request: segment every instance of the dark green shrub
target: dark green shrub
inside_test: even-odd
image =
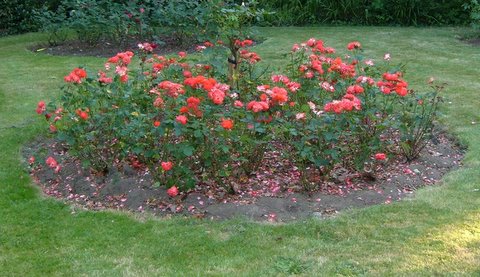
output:
[[[270,17],[271,22],[278,25],[297,25],[321,23],[336,23],[370,25],[430,25],[465,24],[468,20],[468,13],[463,10],[462,5],[467,1],[463,0],[442,0],[438,1],[434,0],[297,0],[293,1],[281,0],[277,1],[269,0],[259,0],[260,6],[272,9],[277,12],[275,16]]]
[[[62,43],[67,39],[69,30],[68,29],[67,13],[63,6],[59,6],[56,11],[50,11],[46,5],[44,7],[34,12],[34,17],[41,27],[40,26],[40,30],[47,33],[47,41],[50,46],[54,46],[58,45]]]
[[[153,1],[145,1],[148,5],[143,4],[143,1],[133,1],[81,0],[65,0],[51,7],[45,6],[35,13],[35,17],[42,27],[41,29],[49,34],[48,39],[50,44],[54,45],[64,40],[64,34],[68,28],[76,34],[78,39],[89,44],[97,44],[100,40],[107,39],[122,44],[132,37],[140,40],[151,39],[154,33],[153,29],[150,25],[151,12],[154,7]]]
[[[462,6],[464,7],[464,9],[470,13],[471,26],[476,30],[480,30],[480,2],[477,0],[472,0]]]
[[[173,38],[179,45],[192,44],[207,41],[214,41],[227,38],[231,29],[243,31],[243,27],[249,27],[255,22],[259,22],[265,12],[248,3],[243,5],[239,5],[232,1],[213,0],[209,1],[194,1],[180,0],[176,1],[154,0],[111,1],[107,0],[63,0],[55,10],[46,6],[35,12],[35,19],[42,26],[41,30],[48,34],[48,41],[50,45],[55,45],[64,41],[69,30],[76,35],[79,40],[89,44],[95,45],[102,41],[107,40],[125,46],[133,40],[142,41],[154,41],[161,44],[159,36]],[[235,37],[245,37],[239,35]]]
[[[0,0],[0,35],[5,35],[23,33],[38,30],[38,27],[33,17],[34,9],[41,7],[41,2],[37,1],[29,0]]]
[[[160,31],[164,34],[170,35],[182,45],[188,43],[189,40],[197,40],[197,37],[205,32],[204,26],[207,25],[209,9],[210,5],[206,2],[182,0],[176,1],[168,1],[162,0],[157,2],[156,9],[153,10],[153,20],[155,21],[155,25],[162,26]]]
[[[455,24],[453,25],[464,24],[467,22],[468,15],[462,10],[462,4],[466,1],[462,0],[453,0],[447,1],[443,0],[439,1],[429,0],[377,0],[372,2],[372,4],[367,6],[371,13],[366,15],[366,24],[383,24],[406,25],[438,25]]]
[[[36,0],[0,0],[0,36],[4,35],[24,33],[32,31],[36,31],[43,25],[36,21],[35,15],[37,11],[42,9],[44,7],[49,10],[56,11],[62,0],[34,1]]]

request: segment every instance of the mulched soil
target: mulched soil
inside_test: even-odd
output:
[[[162,216],[179,215],[212,219],[226,219],[234,217],[244,217],[259,221],[284,222],[312,216],[322,218],[331,216],[342,210],[380,204],[389,204],[412,196],[415,190],[421,187],[437,185],[444,174],[461,166],[464,151],[444,132],[435,131],[435,140],[430,141],[417,160],[407,164],[401,157],[394,157],[378,165],[372,176],[366,177],[339,167],[334,170],[332,181],[318,181],[316,191],[306,193],[299,184],[300,171],[277,152],[267,152],[259,168],[251,175],[231,181],[236,193],[231,195],[222,187],[209,183],[198,184],[195,189],[181,194],[174,198],[169,197],[164,187],[156,187],[148,170],[134,168],[127,164],[113,166],[106,175],[96,175],[82,168],[79,161],[69,156],[64,146],[52,140],[39,139],[26,146],[23,151],[26,160],[33,155],[46,157],[52,154],[63,167],[57,175],[40,160],[30,166],[31,176],[46,195],[54,197],[71,204],[76,204],[87,209],[96,210],[111,209],[135,211],[141,213],[147,212]]]
[[[41,44],[30,47],[30,50],[34,52],[45,52],[50,55],[69,56],[82,56],[105,57],[111,57],[116,55],[117,53],[127,51],[137,51],[139,40],[137,39],[131,39],[124,44],[120,44],[109,41],[102,41],[94,45],[77,40],[66,41],[65,43],[57,46],[49,46],[45,44]],[[168,36],[160,37],[161,42],[154,51],[155,54],[162,55],[170,54],[180,52],[178,51],[194,52],[196,44],[179,45],[178,41]]]

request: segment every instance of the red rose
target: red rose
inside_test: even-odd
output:
[[[361,44],[357,41],[353,41],[355,42],[351,42],[347,45],[347,49],[350,50],[357,49],[361,48]]]
[[[170,162],[161,162],[161,166],[164,171],[168,171],[172,169],[173,165],[173,163],[169,161]]]
[[[167,190],[167,194],[171,197],[174,197],[178,195],[179,191],[177,187],[175,186],[173,186]]]
[[[87,74],[85,70],[80,68],[75,68],[70,74],[64,77],[64,81],[66,82],[75,83],[81,83],[82,81],[83,78],[84,80],[87,76]]]
[[[49,127],[50,132],[54,133],[58,130],[57,129],[52,123]]]
[[[186,70],[184,72],[183,70],[183,75],[185,78],[189,78],[192,77],[192,73],[190,71]]]
[[[154,121],[153,125],[155,126],[153,127],[158,127],[162,124],[161,123],[160,121]]]
[[[235,100],[234,102],[234,106],[240,108],[241,106],[242,108],[244,104],[240,101],[239,100]]]
[[[44,101],[39,101],[41,102],[38,102],[36,111],[37,113],[37,114],[41,115],[46,109],[46,105]]]
[[[176,121],[182,124],[183,125],[185,125],[186,124],[188,119],[187,118],[187,117],[183,115],[180,115],[176,117]]]
[[[84,120],[87,120],[89,116],[88,117],[88,113],[84,111],[80,111],[79,114],[80,118]]]
[[[229,130],[233,129],[234,123],[232,120],[228,119],[222,119],[221,125],[224,129]]]
[[[56,168],[58,165],[57,161],[52,157],[51,156],[46,159],[46,164],[51,168]]]
[[[128,80],[128,75],[123,75],[120,77],[120,81],[123,83],[126,83]]]

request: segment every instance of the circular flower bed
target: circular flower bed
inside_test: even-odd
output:
[[[120,172],[135,171],[134,175],[149,180],[150,189],[165,187],[165,200],[147,199],[138,209],[151,205],[168,209],[173,212],[185,209],[181,199],[190,193],[197,193],[199,199],[240,199],[246,194],[252,197],[269,195],[284,196],[297,192],[341,194],[354,188],[370,187],[364,183],[385,175],[386,169],[401,162],[414,160],[424,151],[431,134],[442,87],[432,83],[432,92],[419,94],[409,90],[400,68],[390,65],[388,53],[379,64],[363,57],[361,43],[355,42],[347,44],[348,54],[344,57],[338,56],[335,49],[324,45],[323,40],[312,39],[300,44],[295,44],[288,55],[288,64],[275,73],[262,66],[260,56],[249,48],[254,41],[233,39],[227,42],[205,43],[197,47],[197,56],[181,52],[175,57],[155,56],[151,43],[140,43],[138,55],[130,51],[119,53],[106,61],[104,70],[95,74],[84,68],[76,68],[66,76],[61,100],[57,103],[38,102],[37,113],[45,118],[57,140],[55,153],[31,158],[32,166],[47,168],[57,176],[63,174],[65,164],[57,161],[63,147],[83,169],[76,171],[108,179]],[[282,174],[288,182],[271,182],[271,173],[259,178],[262,171]],[[127,202],[127,198],[103,194],[112,201]],[[72,190],[67,197],[74,198],[79,195]],[[101,194],[97,186],[95,191],[97,197]]]

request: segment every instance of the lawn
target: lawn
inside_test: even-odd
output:
[[[113,276],[279,276],[296,274],[306,276],[343,275],[347,276],[368,275],[428,275],[480,275],[480,145],[478,141],[480,134],[480,48],[465,44],[454,38],[458,31],[454,28],[323,27],[308,28],[264,28],[259,31],[266,40],[256,48],[262,58],[274,66],[284,62],[279,54],[288,51],[293,43],[313,37],[324,39],[325,43],[341,50],[349,41],[359,40],[369,56],[380,60],[385,53],[391,53],[393,63],[404,62],[407,66],[406,78],[413,89],[423,90],[429,77],[448,83],[440,121],[468,148],[463,168],[444,176],[441,186],[424,188],[411,200],[344,212],[334,218],[320,221],[314,219],[279,225],[261,224],[240,219],[218,222],[182,218],[165,219],[115,212],[97,212],[85,211],[42,196],[29,177],[20,153],[22,145],[43,133],[43,125],[35,114],[35,106],[39,100],[56,98],[64,77],[74,66],[87,65],[92,69],[102,63],[97,58],[57,57],[28,52],[25,47],[42,39],[39,33],[0,38],[0,276],[60,276],[64,275]]]

